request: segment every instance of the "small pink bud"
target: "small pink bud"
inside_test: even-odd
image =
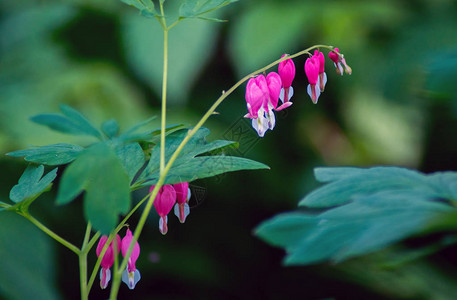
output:
[[[122,281],[127,284],[130,289],[134,289],[137,283],[141,278],[139,270],[137,270],[135,265],[140,253],[139,243],[136,241],[130,256],[128,259],[128,264],[126,269],[122,275]],[[132,232],[128,228],[126,234],[122,240],[121,249],[123,257],[125,257],[131,245],[133,238]]]
[[[336,64],[340,61],[339,53],[339,49],[337,48],[336,47],[333,51],[329,52],[329,55],[328,55],[331,60]]]
[[[154,206],[156,210],[160,217],[159,224],[159,229],[161,233],[165,235],[168,231],[167,222],[168,218],[166,217],[171,210],[176,202],[176,192],[172,185],[163,185],[160,189],[154,201]],[[150,188],[150,193],[154,189],[155,185]]]
[[[177,203],[175,204],[174,211],[175,214],[179,219],[181,223],[184,223],[186,218],[190,214],[190,210],[188,202],[191,196],[191,192],[189,188],[189,184],[188,182],[184,182],[182,183],[174,184],[173,186],[176,192],[177,198]]]
[[[116,238],[111,242],[106,251],[101,261],[101,266],[102,268],[100,272],[100,286],[103,290],[106,288],[110,280],[111,276],[110,272],[110,268],[114,263],[115,258],[119,253],[121,245],[121,240],[119,235],[116,235]],[[99,257],[109,237],[105,235],[100,238],[96,251],[97,257]]]
[[[334,63],[335,69],[336,67],[336,72],[337,74],[342,76],[343,74],[343,67],[341,66],[341,62],[340,57],[339,50],[340,49],[336,48],[334,50],[329,53],[329,57]]]

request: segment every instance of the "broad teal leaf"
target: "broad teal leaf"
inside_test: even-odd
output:
[[[45,190],[52,182],[55,178],[57,174],[57,168],[54,169],[44,176],[43,177],[44,169],[44,165],[29,165],[24,172],[20,178],[18,183],[11,189],[10,194],[10,198],[13,202],[18,203],[28,199],[35,198],[45,191]]]
[[[205,14],[214,11],[239,0],[185,0],[181,6],[179,12],[179,18],[187,18],[200,17]]]
[[[452,230],[456,225],[454,221],[457,211],[449,202],[455,198],[457,173],[453,172],[438,173],[427,175],[411,170],[394,167],[365,168],[319,168],[315,170],[316,178],[323,182],[330,182],[312,192],[302,200],[302,205],[316,207],[331,207],[325,211],[317,214],[301,212],[282,214],[263,223],[256,229],[256,234],[270,244],[284,248],[287,253],[285,263],[291,265],[300,265],[328,261],[338,262],[379,250],[412,236],[443,230]]]
[[[254,169],[268,169],[268,166],[248,159],[238,157],[218,155],[216,156],[197,156],[230,146],[236,145],[236,142],[219,140],[208,143],[205,138],[209,134],[209,130],[205,128],[201,128],[188,142],[183,149],[168,173],[165,183],[170,184],[180,182],[189,181],[214,176],[223,173],[232,171]],[[150,181],[155,181],[159,178],[160,158],[160,143],[152,149],[150,160],[139,180],[148,180],[145,185],[152,183]],[[181,142],[187,134],[189,130],[181,130],[169,135],[166,139],[166,161],[168,161]]]
[[[23,156],[26,161],[47,165],[60,165],[69,163],[73,161],[79,154],[84,148],[78,145],[69,144],[63,143],[58,143],[60,144],[55,144],[43,146],[37,146],[34,148],[22,150],[12,152],[5,154],[14,157],[21,157]]]
[[[42,114],[32,117],[31,120],[39,124],[47,126],[51,129],[61,132],[69,134],[80,135],[86,135],[93,136],[97,138],[101,139],[101,134],[84,116],[74,109],[66,105],[62,104],[60,108],[63,114]]]
[[[334,181],[321,187],[310,193],[301,200],[299,206],[318,207],[326,207],[343,204],[349,202],[354,194],[364,194],[378,192],[385,190],[395,190],[397,191],[408,190],[425,193],[431,196],[438,196],[431,186],[426,184],[427,180],[426,176],[417,172],[407,169],[392,167],[377,167],[368,169],[360,169],[360,173],[355,169],[345,169],[345,171],[339,168],[341,180]],[[346,170],[347,176],[341,176]]]
[[[55,242],[38,229],[28,221],[15,213],[9,212],[3,212],[0,216],[0,256],[2,261],[0,271],[0,298],[4,299],[19,300],[23,299],[46,300],[54,300],[61,299],[55,273],[56,267],[56,252],[54,249]]]
[[[347,177],[355,175],[359,175],[360,173],[364,172],[364,169],[353,167],[319,167],[314,169],[314,175],[317,181],[324,183],[335,181]]]
[[[76,198],[83,190],[86,192],[84,198],[84,213],[87,220],[90,221],[96,230],[100,230],[103,234],[107,234],[116,226],[119,214],[125,214],[128,210],[130,206],[130,190],[129,186],[130,180],[121,162],[113,149],[105,143],[98,143],[84,150],[78,158],[67,167],[62,176],[59,188],[56,202],[59,204],[67,204]]]
[[[105,135],[109,138],[114,138],[119,132],[119,126],[116,120],[112,119],[111,120],[105,121],[102,125],[102,130]]]

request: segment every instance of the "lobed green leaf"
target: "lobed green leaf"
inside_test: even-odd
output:
[[[78,145],[69,144],[63,143],[58,143],[60,144],[55,144],[43,146],[36,146],[35,148],[22,150],[12,152],[5,154],[14,157],[23,157],[27,161],[47,165],[61,165],[69,163],[73,161],[80,153],[84,148]]]
[[[119,125],[116,120],[112,119],[111,120],[105,121],[102,125],[102,130],[105,135],[109,138],[113,138],[118,135],[119,131]]]
[[[200,18],[206,20],[213,20],[220,21],[222,20],[207,18],[201,18],[202,15],[206,14],[221,8],[234,2],[236,2],[239,0],[185,0],[181,6],[179,12],[179,18],[183,19],[184,18]]]
[[[80,113],[74,109],[66,105],[62,104],[60,108],[63,114],[42,114],[32,117],[31,120],[39,124],[44,125],[48,127],[53,130],[69,134],[80,135],[87,135],[95,137],[101,139],[102,137],[99,131]]]
[[[34,199],[44,192],[46,188],[50,185],[57,175],[57,168],[52,170],[44,176],[44,165],[29,165],[24,172],[20,178],[18,183],[11,189],[10,194],[10,198],[14,203],[19,203],[25,200]]]
[[[155,8],[154,4],[152,0],[121,0],[122,2],[126,4],[134,7],[138,9],[143,16],[150,18],[159,16],[159,15]],[[162,3],[165,1],[161,1]]]
[[[94,145],[84,150],[78,158],[71,164],[67,167],[62,176],[56,202],[59,204],[66,204],[74,200],[83,190],[86,192],[84,198],[84,212],[86,219],[92,223],[95,229],[100,231],[104,234],[108,234],[117,224],[119,214],[125,214],[128,210],[130,206],[130,190],[129,186],[130,180],[123,167],[133,162],[125,160],[123,165],[113,149],[106,143],[102,142]]]
[[[236,142],[220,140],[207,143],[206,138],[209,134],[209,130],[205,128],[201,128],[197,132],[188,142],[169,171],[164,184],[169,184],[199,179],[213,176],[228,172],[241,170],[268,169],[268,167],[264,164],[247,159],[232,156],[216,155],[198,156],[215,150],[219,150],[229,146],[235,146]],[[139,180],[145,182],[143,185],[150,185],[151,181],[155,181],[159,178],[160,158],[160,143],[153,148],[149,162],[142,174],[140,175]],[[169,135],[166,140],[166,149],[165,158],[167,162],[188,133],[188,129],[175,132]]]

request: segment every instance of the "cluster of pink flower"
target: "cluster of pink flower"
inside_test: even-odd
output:
[[[168,220],[167,216],[173,207],[174,205],[174,213],[179,219],[181,223],[184,223],[186,218],[190,212],[189,204],[188,204],[191,194],[188,181],[181,183],[170,185],[165,185],[161,187],[154,201],[154,205],[156,210],[160,217],[159,224],[159,230],[164,236],[168,230],[167,224]],[[150,191],[151,193],[155,186],[151,186]]]
[[[167,215],[175,205],[174,213],[179,219],[181,223],[184,223],[186,218],[190,212],[189,204],[188,203],[191,195],[188,182],[171,185],[165,185],[161,187],[154,201],[154,205],[160,217],[159,224],[159,229],[162,234],[166,234],[168,230],[167,225]],[[128,228],[125,237],[121,240],[119,235],[111,242],[101,261],[100,284],[101,288],[105,289],[110,281],[111,275],[110,269],[114,262],[116,256],[122,251],[122,254],[125,258],[133,238],[131,231]],[[126,283],[130,289],[134,288],[141,277],[139,272],[135,265],[140,253],[140,247],[136,241],[131,255],[128,259],[127,269],[122,273],[122,281]],[[100,256],[102,250],[108,240],[108,236],[102,236],[99,241],[96,251],[97,256]],[[155,186],[151,186],[150,191],[151,193]]]
[[[115,258],[121,250],[123,257],[125,257],[132,242],[133,236],[131,231],[127,229],[125,237],[121,240],[120,236],[117,234],[115,239],[109,245],[101,261],[100,282],[100,288],[105,289],[110,281],[111,275],[110,269],[114,262]],[[128,260],[128,264],[126,269],[122,275],[122,281],[127,284],[130,289],[134,289],[141,276],[139,271],[135,265],[140,253],[140,248],[138,242],[135,242],[133,250]],[[108,239],[108,236],[102,236],[99,241],[96,251],[97,256],[99,257]]]
[[[252,126],[262,138],[268,129],[272,130],[275,125],[275,118],[274,111],[279,111],[292,105],[291,98],[294,92],[292,85],[293,80],[295,76],[295,65],[291,59],[287,59],[279,63],[278,72],[270,72],[267,76],[259,75],[250,79],[247,84],[245,98],[246,98],[248,113],[243,117],[252,119]],[[317,104],[321,92],[323,92],[327,81],[327,77],[324,71],[325,67],[325,59],[323,53],[316,49],[313,55],[307,59],[304,67],[309,83],[307,91],[313,103]],[[343,56],[339,53],[339,49],[337,47],[329,53],[329,58],[333,61],[338,75],[343,75],[342,63],[345,67],[346,73],[351,74],[353,70],[347,65]],[[281,99],[282,103],[278,108],[279,99]],[[282,58],[287,57],[285,53]]]

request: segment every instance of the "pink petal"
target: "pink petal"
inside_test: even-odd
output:
[[[135,242],[135,244],[131,254],[128,260],[128,268],[129,272],[132,272],[136,270],[135,264],[138,258],[140,253],[140,249],[139,244],[138,242]],[[122,240],[121,246],[122,254],[125,257],[127,253],[133,239],[133,237],[132,232],[128,228],[126,234],[126,235]]]
[[[176,201],[176,192],[173,186],[171,185],[166,185],[162,186],[154,201],[154,206],[159,216],[165,216],[170,212],[174,205]]]
[[[181,183],[173,184],[173,186],[176,192],[176,196],[177,198],[176,202],[179,203],[185,203],[188,199],[187,200],[188,196],[189,184],[188,182],[185,182]]]
[[[294,78],[295,76],[295,66],[291,58],[281,62],[278,67],[278,72],[281,78],[282,84],[284,88],[287,88],[291,86]],[[286,56],[286,54],[285,54],[281,56],[282,58]]]

